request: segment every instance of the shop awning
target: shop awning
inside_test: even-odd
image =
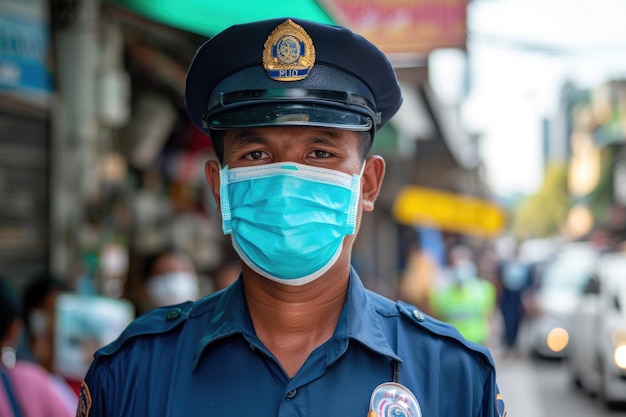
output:
[[[219,0],[108,0],[112,3],[123,6],[137,13],[160,23],[193,33],[210,37],[231,25],[256,20],[277,17],[298,17],[325,23],[335,23],[330,15],[314,0],[231,0],[227,1]]]

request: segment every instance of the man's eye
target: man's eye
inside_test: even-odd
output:
[[[330,153],[326,151],[318,150],[314,151],[315,158],[328,158],[330,155]]]
[[[261,151],[254,151],[247,154],[248,158],[254,160],[258,160],[262,158],[263,156],[263,152]]]

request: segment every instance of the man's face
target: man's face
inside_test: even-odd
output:
[[[224,164],[232,168],[267,164],[287,161],[340,171],[350,174],[358,174],[362,166],[359,143],[360,138],[358,133],[350,131],[326,128],[304,127],[279,127],[271,128],[240,129],[229,131],[224,140]]]
[[[362,133],[337,129],[310,127],[272,127],[264,128],[238,129],[226,132],[223,139],[224,151],[223,166],[227,165],[229,169],[264,165],[273,163],[290,162],[343,172],[350,175],[359,174],[363,166],[364,168],[360,183],[361,191],[357,208],[356,228],[358,232],[362,211],[372,211],[384,176],[385,167],[384,160],[379,156],[371,156],[364,162],[362,158],[363,150],[361,141],[370,138]],[[221,209],[220,200],[220,167],[214,159],[206,164],[206,175],[219,210]],[[351,248],[357,234],[346,236],[343,244],[344,248]],[[344,250],[338,263],[348,264],[350,257],[350,250]]]

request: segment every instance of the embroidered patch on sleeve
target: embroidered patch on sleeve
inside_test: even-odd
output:
[[[81,384],[80,392],[77,410],[76,417],[88,417],[89,413],[92,403],[91,395],[88,386],[84,380]]]

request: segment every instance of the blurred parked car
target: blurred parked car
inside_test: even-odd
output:
[[[622,253],[606,254],[600,260],[595,273],[585,289],[576,313],[573,317],[573,331],[567,365],[574,383],[601,398],[608,407],[626,404],[626,254]]]
[[[582,291],[594,270],[599,255],[594,246],[587,242],[573,242],[564,244],[558,251],[555,256],[544,264],[538,277],[537,289],[535,297],[535,302],[538,312],[536,316],[531,318],[530,328],[531,340],[531,353],[543,358],[560,359],[565,358],[569,350],[569,342],[571,330],[571,319],[578,306]]]

